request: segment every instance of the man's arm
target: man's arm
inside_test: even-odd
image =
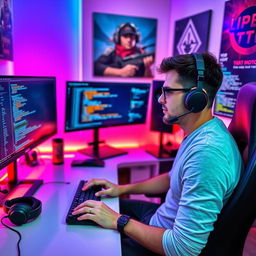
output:
[[[170,180],[169,173],[164,173],[164,174],[151,178],[151,179],[136,183],[132,184],[120,185],[121,194],[146,194],[148,193],[153,194],[157,194],[167,192],[170,186]]]
[[[162,238],[164,233],[166,229],[152,226],[146,225],[133,219],[130,219],[128,223],[125,227],[124,229],[124,233],[128,236],[133,239],[146,248],[152,251],[162,255],[165,255],[162,243]]]
[[[125,194],[146,194],[144,193],[157,194],[167,192],[169,188],[170,184],[170,180],[168,172],[158,176],[147,180],[132,184],[122,185],[118,185],[104,179],[94,179],[90,180],[86,183],[82,189],[83,190],[85,190],[89,188],[94,185],[100,185],[106,188],[105,189],[105,190],[100,191],[95,195],[99,196],[106,195],[114,197]]]
[[[131,218],[128,223],[124,228],[125,234],[132,238],[145,247],[159,254],[164,255],[164,251],[162,243],[162,238],[164,233],[166,229],[152,226],[146,225]],[[97,201],[89,200],[83,203],[74,209],[73,215],[82,214],[82,215],[78,217],[78,220],[83,220],[87,219],[92,220],[102,226],[102,227],[117,230],[117,219],[122,215],[109,208],[105,203]]]
[[[135,74],[138,69],[139,68],[135,65],[128,64],[122,68],[106,67],[103,73],[104,76],[114,76],[127,77],[131,77],[135,75]]]

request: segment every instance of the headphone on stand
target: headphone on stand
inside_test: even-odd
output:
[[[9,200],[6,200],[3,205],[3,208],[4,212],[8,214],[8,217],[12,223],[18,226],[19,226],[35,219],[39,216],[42,210],[42,205],[41,201],[33,197],[20,197]]]
[[[203,57],[201,54],[195,53],[190,54],[193,56],[196,62],[197,76],[197,83],[196,85],[197,87],[191,90],[187,93],[186,93],[184,101],[185,108],[193,113],[197,113],[200,112],[207,106],[208,102],[208,96],[204,90],[203,91],[203,87],[205,79],[204,74],[205,70],[205,66],[204,62]]]
[[[137,27],[136,27],[134,23],[126,22],[121,24],[117,27],[115,32],[113,36],[113,42],[116,44],[120,44],[120,33],[123,28],[127,26],[131,27],[132,29],[133,31],[134,29],[136,43],[138,43],[140,40],[140,34]]]

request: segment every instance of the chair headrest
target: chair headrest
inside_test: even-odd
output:
[[[234,114],[231,122],[228,129],[230,131],[237,143],[240,151],[242,155],[245,162],[247,162],[247,159],[251,157],[256,147],[256,82],[250,82],[241,87],[238,93],[237,98]]]

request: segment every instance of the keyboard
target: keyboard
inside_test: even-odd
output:
[[[73,210],[74,208],[82,203],[87,200],[95,200],[100,201],[101,199],[101,197],[94,196],[96,195],[94,194],[102,189],[102,186],[94,186],[90,188],[85,191],[82,191],[83,185],[88,181],[82,180],[81,180],[78,185],[77,189],[72,202],[66,218],[66,223],[70,225],[97,225],[96,223],[90,220],[82,220],[80,221],[76,219],[80,216],[78,215],[72,215]]]

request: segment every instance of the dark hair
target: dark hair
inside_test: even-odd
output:
[[[190,54],[186,54],[182,55],[178,55],[173,57],[164,58],[159,68],[159,73],[165,73],[171,70],[176,70],[179,76],[178,82],[182,84],[184,88],[190,88],[195,86],[197,82],[197,74],[196,61],[194,57]],[[203,87],[206,91],[209,99],[208,106],[212,107],[214,99],[218,90],[220,87],[222,82],[223,76],[220,65],[217,62],[216,58],[212,54],[208,53],[201,53],[204,60],[205,66],[205,71],[204,75],[205,79],[204,85]]]

